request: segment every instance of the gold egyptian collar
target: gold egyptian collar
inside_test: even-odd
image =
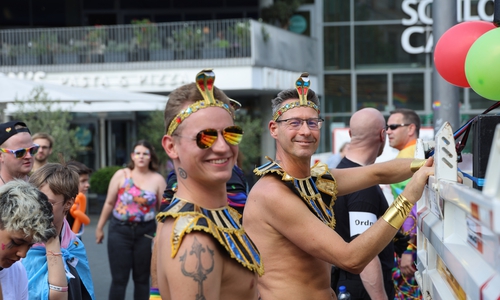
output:
[[[298,179],[286,173],[278,163],[266,156],[266,158],[271,161],[255,169],[254,172],[257,176],[263,176],[267,174],[276,174],[281,176],[281,180],[290,184],[293,184],[294,189],[298,192],[301,198],[315,215],[324,223],[333,229],[336,222],[334,217],[333,206],[336,199],[337,191],[336,181],[330,173],[327,165],[320,162],[316,163],[311,169],[311,176],[302,179]],[[329,201],[324,201],[321,192],[331,197]]]
[[[261,276],[264,274],[264,270],[260,255],[256,247],[245,232],[240,223],[240,219],[241,215],[235,210],[227,206],[217,209],[207,209],[174,196],[173,200],[167,209],[157,215],[157,220],[162,223],[167,217],[171,217],[175,219],[171,237],[172,257],[176,255],[182,242],[183,237],[192,231],[203,231],[212,235],[226,250],[230,256],[245,267]]]

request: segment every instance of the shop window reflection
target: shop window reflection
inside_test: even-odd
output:
[[[355,42],[355,65],[356,69],[385,68],[425,68],[425,53],[417,54],[410,54],[405,51],[402,46],[401,36],[406,27],[399,25],[370,25],[368,26],[356,26],[354,30]],[[427,34],[411,34],[409,43],[412,47],[425,46],[427,41]]]
[[[418,74],[393,74],[393,91],[392,96],[393,106],[396,108],[407,108],[415,110],[424,110],[424,73]]]
[[[400,20],[407,17],[407,15],[403,13],[402,9],[401,9],[403,1],[401,0],[384,0],[380,1],[370,0],[355,0],[354,7],[354,13],[355,21],[382,20]]]
[[[367,107],[375,108],[381,111],[385,111],[388,105],[387,96],[387,91],[388,87],[387,82],[387,74],[381,75],[357,75],[357,88],[356,86],[357,93],[357,110]]]
[[[330,113],[334,113],[351,112],[351,79],[350,75],[325,75],[325,106],[324,111]]]
[[[337,26],[335,27],[324,27],[324,62],[325,70],[350,69],[350,58],[351,52],[350,41],[349,26]]]

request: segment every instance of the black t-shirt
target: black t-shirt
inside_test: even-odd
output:
[[[335,202],[334,211],[336,222],[335,231],[347,242],[351,241],[368,228],[385,213],[388,207],[388,203],[380,187],[376,185],[350,194],[339,196]],[[392,270],[394,263],[394,249],[393,244],[391,241],[378,255],[381,263],[384,279],[385,289],[390,299],[394,299],[394,288],[392,280]],[[344,157],[336,168],[340,169],[345,168],[360,167],[360,165]],[[361,280],[358,276],[348,276],[354,278]]]

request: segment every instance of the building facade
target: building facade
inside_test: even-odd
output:
[[[432,114],[440,105],[432,102],[432,50],[435,42],[432,35],[432,0],[310,0],[305,2],[291,19],[287,30],[259,22],[260,8],[273,2],[262,0],[169,1],[95,0],[18,0],[0,4],[0,37],[1,47],[0,72],[16,77],[82,87],[95,87],[162,94],[166,95],[181,84],[192,81],[193,76],[202,68],[211,67],[216,71],[218,85],[232,97],[241,101],[250,114],[261,117],[265,129],[271,114],[269,101],[281,89],[288,88],[301,71],[308,71],[312,77],[313,87],[320,95],[326,124],[319,153],[335,150],[331,132],[338,127],[346,127],[352,113],[363,107],[375,107],[387,116],[392,109],[402,107],[414,109],[422,118],[424,126],[432,126]],[[96,167],[120,163],[118,147],[125,147],[125,153],[131,153],[128,148],[135,136],[135,123],[140,122],[143,113],[125,111],[77,116],[76,123],[93,131],[95,135],[106,134],[108,143],[105,148],[95,145],[95,153],[89,153],[91,164]],[[457,0],[457,22],[472,20],[493,20],[493,0]],[[494,103],[479,96],[472,89],[460,89],[457,104],[462,121],[481,112]],[[275,143],[265,134],[261,148],[263,155],[273,156]],[[105,131],[98,130],[104,121]],[[98,152],[101,147],[107,154]]]

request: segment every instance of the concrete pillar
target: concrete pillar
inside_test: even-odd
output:
[[[434,132],[437,132],[446,121],[451,124],[453,131],[455,131],[460,127],[459,108],[459,88],[445,81],[439,74],[433,65],[432,82],[432,99]],[[457,1],[448,1],[434,0],[432,6],[433,32],[434,46],[441,36],[450,28],[456,24]]]

